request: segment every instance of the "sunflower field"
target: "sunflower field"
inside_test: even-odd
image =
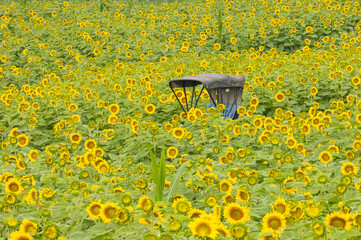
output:
[[[152,240],[181,239],[338,239],[361,239],[361,127],[361,5],[356,0],[197,0],[191,1],[103,0],[53,1],[33,0],[10,1],[3,0],[0,8],[0,239],[18,240],[47,239],[68,240],[87,239],[91,240],[130,239]],[[207,109],[209,94],[195,90],[200,99],[200,107],[185,114],[176,99],[176,95],[183,100],[190,99],[189,95],[179,91],[174,94],[168,86],[170,80],[204,73],[218,73],[246,77],[242,106],[237,109],[240,118],[233,120],[222,117],[223,104]]]

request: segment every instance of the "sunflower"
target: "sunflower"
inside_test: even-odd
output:
[[[213,195],[211,195],[207,197],[205,201],[206,205],[209,207],[213,207],[217,205],[217,198]]]
[[[169,230],[175,232],[173,231],[177,231],[181,228],[182,224],[178,219],[174,218],[175,219],[171,219],[169,222],[169,225],[168,226]]]
[[[90,218],[94,219],[98,219],[100,216],[100,211],[102,207],[100,202],[101,202],[100,200],[96,202],[92,202],[86,209],[86,213],[87,212]]]
[[[285,199],[281,198],[277,198],[275,202],[272,207],[273,211],[279,213],[283,215],[287,215],[288,214],[290,210],[287,203],[286,203]]]
[[[315,235],[318,236],[322,236],[325,232],[325,227],[323,223],[317,222],[313,224],[312,229]]]
[[[356,151],[357,151],[361,150],[361,140],[357,140],[353,142],[352,148]]]
[[[54,225],[50,225],[44,228],[46,229],[43,230],[43,234],[48,238],[46,239],[53,239],[57,238],[57,237],[59,234],[58,228]]]
[[[37,190],[33,188],[34,189],[31,189],[27,195],[26,200],[28,203],[29,204],[34,204],[36,199],[38,198],[38,192]]]
[[[249,208],[240,206],[240,205],[236,203],[232,203],[227,205],[226,206],[224,209],[224,216],[228,222],[232,224],[235,223],[243,223],[246,221],[250,220],[250,215],[249,217],[248,213],[250,210]]]
[[[218,51],[219,50],[221,49],[221,45],[219,43],[215,43],[214,45],[214,49]]]
[[[203,217],[198,217],[200,218],[197,218],[192,222],[188,225],[193,235],[201,237],[205,237],[209,238],[214,239],[217,237],[218,231],[216,230],[217,228],[217,224]]]
[[[350,150],[346,151],[345,155],[346,153],[346,158],[352,160],[355,158],[355,154]]]
[[[109,164],[105,162],[101,162],[103,163],[100,163],[97,167],[98,172],[101,173],[105,173],[109,171]]]
[[[129,206],[132,202],[133,200],[130,194],[128,193],[124,195],[123,195],[121,199],[122,204],[126,205],[124,206]]]
[[[318,93],[318,89],[316,87],[312,87],[310,90],[310,94],[314,96],[315,95]]]
[[[22,187],[20,182],[13,178],[9,180],[6,183],[5,191],[8,193],[16,194],[17,195],[23,191],[23,187]]]
[[[30,160],[30,162],[32,162],[36,161],[36,160],[39,156],[39,154],[37,150],[30,150],[29,154],[28,155],[28,156]]]
[[[16,130],[18,130],[18,128],[13,128],[10,132],[8,136],[11,137],[16,137],[22,134]]]
[[[221,215],[222,211],[222,207],[220,205],[216,204],[213,208],[213,217],[214,215],[217,220],[217,222],[221,222],[220,221],[222,214]]]
[[[322,163],[327,164],[331,161],[332,161],[333,158],[330,152],[326,150],[325,150],[323,151],[322,151],[318,157],[318,158]]]
[[[81,118],[80,120],[80,116],[76,115],[74,115],[71,117],[72,119],[75,123],[80,122]]]
[[[231,235],[234,239],[244,239],[248,233],[249,231],[248,227],[242,223],[235,223],[237,224],[232,224],[229,231]]]
[[[88,151],[90,151],[96,148],[97,146],[96,142],[94,141],[96,140],[90,139],[89,139],[85,141],[84,146],[85,144],[85,149]]]
[[[282,102],[284,99],[284,94],[280,92],[279,92],[274,96],[276,97],[274,97],[277,102]]]
[[[220,192],[223,192],[229,194],[232,192],[233,186],[227,179],[223,179],[219,184],[219,188]]]
[[[158,236],[154,233],[152,232],[148,232],[150,233],[146,233],[143,238],[143,240],[158,240]]]
[[[356,213],[351,217],[354,219],[354,223],[359,229],[361,226],[361,213],[358,212]]]
[[[15,170],[17,171],[26,169],[26,164],[21,159],[17,159],[16,164],[17,168]]]
[[[118,119],[119,118],[115,115],[110,115],[107,120],[108,124],[115,125],[113,124],[117,124],[116,123]]]
[[[160,240],[173,240],[172,236],[169,234],[162,234],[159,239]]]
[[[17,142],[18,146],[23,147],[27,146],[29,142],[29,138],[25,135],[23,134],[21,134],[17,136]]]
[[[119,105],[115,104],[110,104],[112,105],[109,105],[108,109],[110,112],[110,113],[114,115],[118,113],[120,109]]]
[[[337,189],[337,193],[340,195],[343,195],[341,194],[345,193],[346,189],[347,189],[347,185],[346,184],[342,182],[343,183],[338,184],[336,188]]]
[[[56,192],[56,190],[52,190],[48,188],[43,188],[40,193],[40,199],[48,199],[52,197],[53,197]]]
[[[138,202],[137,207],[142,209],[143,211],[148,212],[152,210],[154,206],[154,204],[152,200],[148,197],[147,196],[143,196],[139,198]]]
[[[224,237],[228,237],[230,234],[229,230],[227,228],[223,223],[219,222],[217,225],[216,231],[217,229],[218,234],[222,235]]]
[[[175,147],[173,146],[168,148],[166,153],[168,158],[173,159],[177,157],[178,153],[178,149]]]
[[[241,116],[243,116],[246,112],[246,108],[242,106],[237,108],[237,113]]]
[[[253,106],[258,106],[259,102],[258,98],[254,97],[252,97],[250,101],[250,105]]]
[[[341,212],[334,212],[330,214],[327,214],[325,221],[325,225],[329,227],[334,227],[338,229],[341,229],[350,230],[351,228],[350,220],[351,216],[350,214],[346,214],[340,211]]]
[[[5,195],[5,202],[8,204],[14,204],[16,201],[17,200],[16,195],[9,193]]]
[[[99,212],[100,217],[104,223],[106,223],[111,222],[113,218],[115,218],[118,214],[119,207],[110,202],[108,202],[106,203],[101,205],[100,214]]]
[[[263,218],[263,228],[262,232],[280,233],[286,226],[286,222],[285,217],[281,214],[277,212],[273,212],[271,213],[267,213]]]
[[[352,78],[352,83],[354,86],[358,86],[361,82],[361,78],[357,76],[356,76]]]
[[[191,207],[191,202],[185,199],[179,199],[177,200],[172,203],[172,207],[175,208],[175,212],[177,213],[178,212],[182,214],[186,214],[190,211]]]
[[[329,149],[331,153],[335,153],[338,154],[339,152],[339,147],[335,145],[331,145],[328,147],[328,151]]]
[[[11,233],[8,239],[9,240],[33,240],[33,239],[29,233],[25,232],[24,232],[20,230],[21,231],[16,231]]]
[[[151,114],[153,114],[155,111],[155,106],[152,104],[147,104],[145,107],[145,109],[146,113]]]
[[[222,198],[222,201],[226,204],[232,203],[236,202],[236,199],[232,196],[234,195],[228,194],[226,196],[225,194]]]
[[[174,138],[179,139],[181,139],[185,134],[185,133],[184,129],[180,128],[174,128],[172,133]]]
[[[356,119],[358,123],[361,123],[361,112],[360,114],[356,114]]]
[[[76,111],[78,108],[79,107],[75,104],[71,104],[68,106],[68,110],[72,112]]]
[[[345,175],[355,176],[357,175],[358,167],[356,166],[351,162],[347,162],[343,164],[341,168],[341,173]]]
[[[76,144],[80,143],[80,142],[82,138],[81,134],[77,133],[74,133],[69,136],[71,137],[69,137],[71,142],[74,143],[78,143]]]
[[[115,193],[123,193],[124,191],[122,187],[117,187],[113,189],[112,192]]]
[[[306,124],[302,126],[302,130],[304,134],[310,134],[311,126],[308,124]]]
[[[6,219],[6,224],[11,227],[15,227],[18,223],[18,221],[11,217]]]
[[[250,196],[248,192],[246,190],[238,189],[237,192],[236,197],[238,201],[243,202],[248,202],[250,198]]]
[[[144,190],[142,189],[145,189],[148,185],[148,184],[147,180],[143,178],[139,178],[136,182],[135,185],[136,183],[136,188]]]
[[[197,209],[196,208],[192,209],[190,212],[189,210],[188,217],[188,218],[193,219],[193,218],[197,218],[204,214],[206,214],[203,210]]]
[[[37,233],[37,224],[28,220],[23,220],[20,226],[20,231],[27,233]]]
[[[122,223],[126,223],[129,219],[130,218],[129,214],[127,210],[123,208],[120,208],[116,217],[116,221]]]
[[[308,200],[306,204],[305,213],[308,215],[306,216],[312,217],[316,217],[318,216],[320,212],[320,208],[319,208],[318,204],[317,204],[311,200],[309,200],[309,202]]]
[[[303,206],[301,202],[299,202],[296,206],[291,209],[290,213],[291,217],[295,219],[296,221],[302,219],[304,216],[303,210]]]
[[[288,138],[286,141],[286,145],[291,149],[295,147],[296,147],[297,143],[297,141],[292,137]]]

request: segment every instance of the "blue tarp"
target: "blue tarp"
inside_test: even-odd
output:
[[[222,113],[224,117],[233,119],[233,120],[238,118],[239,116],[237,112],[237,108],[241,106],[230,104],[224,104],[225,108],[222,112]],[[211,104],[206,105],[206,109],[208,109],[212,107],[216,108],[216,107],[213,103],[209,103]],[[219,105],[218,103],[217,105]]]

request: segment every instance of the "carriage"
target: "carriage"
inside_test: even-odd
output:
[[[204,107],[207,109],[223,104],[225,108],[222,111],[223,116],[227,118],[234,119],[238,118],[237,108],[242,105],[242,97],[245,81],[245,77],[222,74],[202,74],[194,76],[188,76],[178,79],[170,80],[169,85],[186,115],[192,108],[197,108],[201,96],[204,90],[208,93],[211,102]],[[180,88],[182,92],[181,96],[175,92],[179,92]]]

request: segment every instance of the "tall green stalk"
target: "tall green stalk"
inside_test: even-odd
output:
[[[164,147],[163,147],[159,164],[157,162],[155,154],[151,148],[149,146],[150,157],[151,155],[151,161],[152,177],[155,184],[155,199],[158,203],[158,201],[162,201],[165,184],[165,151]]]

